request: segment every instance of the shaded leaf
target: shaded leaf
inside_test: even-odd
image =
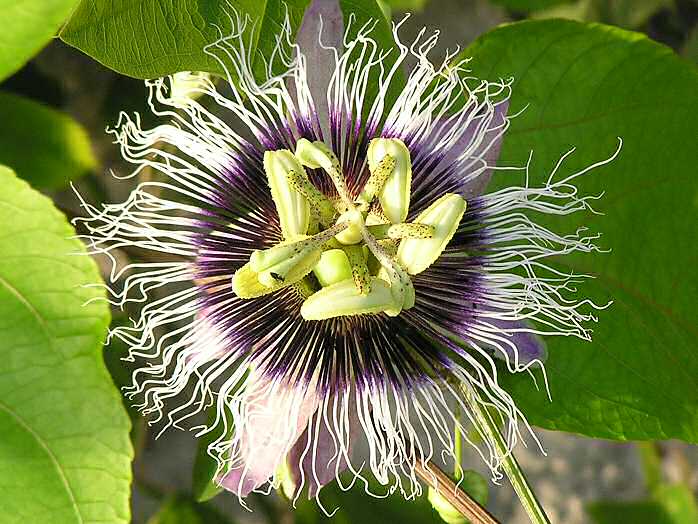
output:
[[[549,8],[563,4],[569,4],[575,0],[492,0],[492,3],[500,5],[514,11],[527,13]]]
[[[155,515],[148,520],[146,524],[233,524],[233,521],[222,515],[217,511],[207,506],[196,503],[184,497],[172,497],[165,502]]]
[[[0,162],[12,168],[23,178],[39,189],[53,189],[65,187],[69,182],[96,168],[97,161],[92,151],[88,135],[81,125],[63,113],[23,97],[7,93],[0,93],[0,122],[12,123],[0,126]]]
[[[231,16],[249,17],[245,37],[249,39],[249,56],[258,61],[262,57],[270,57],[287,9],[294,31],[299,25],[309,0],[237,0],[223,2],[216,0],[117,0],[109,2],[82,0],[75,12],[60,34],[61,39],[84,52],[115,71],[138,78],[156,78],[180,71],[203,71],[221,74],[226,73],[216,59],[205,53],[204,47],[218,40],[220,34],[229,35],[231,28]],[[255,70],[261,70],[259,65],[255,65]]]
[[[679,484],[675,485],[665,485],[660,488],[651,499],[633,502],[622,502],[608,501],[592,503],[586,509],[596,524],[616,524],[620,522],[631,522],[635,524],[695,524],[698,520],[698,509],[694,495],[689,487]]]
[[[101,280],[96,265],[89,257],[73,255],[85,251],[80,241],[69,239],[75,232],[47,198],[34,191],[7,168],[0,168],[0,343],[0,505],[0,522],[105,523],[129,523],[129,496],[131,448],[128,435],[130,424],[102,360],[101,348],[109,321],[107,302],[95,302],[85,305],[86,301],[103,296],[101,289],[81,287]]]
[[[559,173],[560,177],[611,156],[620,135],[625,143],[617,161],[575,181],[583,194],[606,194],[593,206],[604,215],[580,214],[545,219],[555,231],[573,232],[581,225],[604,234],[599,243],[613,250],[609,253],[577,254],[554,261],[562,268],[596,276],[578,287],[578,292],[600,304],[615,301],[609,309],[599,312],[591,344],[571,337],[548,337],[549,358],[546,365],[553,402],[549,402],[544,391],[536,389],[527,374],[506,377],[506,385],[531,422],[542,427],[613,439],[654,439],[677,438],[698,443],[698,328],[694,319],[698,297],[697,246],[698,177],[694,176],[698,158],[695,142],[698,135],[698,71],[667,48],[639,34],[605,26],[558,21],[536,21],[507,25],[479,38],[465,53],[474,58],[471,64],[474,73],[484,78],[515,77],[510,114],[530,106],[514,120],[503,144],[500,165],[525,165],[530,149],[535,150],[530,170],[531,184],[543,184],[560,156],[575,144],[578,148]],[[492,190],[523,181],[507,170],[494,177]]]
[[[212,430],[197,438],[197,452],[195,458],[192,477],[192,490],[195,501],[204,502],[218,495],[224,489],[217,485],[214,479],[217,468],[217,462],[212,456],[208,454],[208,446],[215,441],[221,432]],[[211,424],[215,421],[217,411],[215,406],[208,409],[208,423]]]

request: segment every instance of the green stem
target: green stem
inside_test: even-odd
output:
[[[481,403],[478,394],[473,390],[464,390],[465,397],[475,417],[479,429],[495,446],[496,451],[502,461],[502,467],[510,481],[520,501],[533,524],[551,524],[543,508],[531,488],[513,454],[509,452],[507,446],[493,417]]]
[[[658,444],[654,442],[638,442],[636,445],[639,453],[647,487],[650,494],[654,493],[662,483],[662,472],[661,459]]]

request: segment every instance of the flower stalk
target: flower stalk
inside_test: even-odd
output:
[[[470,388],[462,387],[464,397],[470,408],[479,429],[487,439],[495,445],[496,451],[501,461],[501,466],[512,485],[521,503],[533,524],[551,524],[541,504],[537,499],[515,457],[508,447],[502,435],[496,422],[488,411],[484,408],[479,400],[477,392]]]
[[[427,461],[418,460],[415,468],[415,472],[417,476],[435,490],[457,510],[473,524],[499,524],[499,521],[482,506],[454,483],[450,477],[435,465]]]

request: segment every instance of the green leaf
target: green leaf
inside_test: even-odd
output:
[[[370,22],[376,21],[375,27],[369,36],[378,44],[379,49],[392,51],[385,61],[385,69],[389,70],[397,55],[398,51],[393,35],[391,25],[385,17],[378,3],[374,0],[339,0],[344,18],[345,30],[349,25],[350,17],[354,18],[348,39],[353,39],[360,28]],[[386,101],[386,107],[390,107],[400,94],[404,85],[404,76],[401,69],[396,74],[388,90]],[[367,89],[366,100],[374,100],[378,90],[378,81],[380,74],[377,67],[373,69]],[[364,106],[366,117],[369,107]]]
[[[562,4],[569,4],[575,0],[492,0],[492,2],[507,8],[513,11],[522,12],[532,12],[553,7]]]
[[[41,189],[52,189],[64,187],[71,181],[96,168],[97,161],[92,151],[88,135],[80,125],[67,115],[26,98],[8,93],[0,93],[0,122],[12,124],[0,126],[0,162],[10,167],[35,187]]]
[[[603,502],[598,502],[591,504],[587,507],[587,511],[595,524],[617,524],[621,522],[627,522],[635,524],[675,524],[660,503],[649,501],[627,502],[617,502],[613,501]]]
[[[575,2],[558,5],[533,13],[532,18],[542,19],[557,18],[566,18],[579,21],[594,22],[602,22],[628,28],[637,28],[642,26],[656,13],[662,8],[672,8],[673,0],[618,0],[611,2],[596,0],[576,0]]]
[[[215,441],[219,434],[218,430],[213,430],[201,436],[197,439],[197,451],[194,464],[192,476],[192,490],[195,501],[204,502],[218,495],[224,489],[217,485],[214,479],[217,469],[217,463],[215,459],[209,455],[207,451],[210,444]],[[216,411],[215,405],[207,410],[209,425],[215,421]]]
[[[147,524],[233,524],[233,521],[222,515],[212,508],[194,502],[182,496],[177,496],[167,500],[154,516],[149,519]]]
[[[236,12],[242,18],[249,16],[252,22],[248,23],[246,36],[249,40],[248,54],[258,61],[263,57],[270,57],[287,8],[293,30],[297,29],[309,0],[233,0],[224,2],[217,0],[117,0],[106,2],[94,0],[82,0],[72,17],[60,33],[62,39],[117,72],[138,78],[156,78],[180,71],[203,71],[221,74],[226,73],[218,62],[204,52],[204,47],[219,39],[218,27],[225,36],[231,31],[230,17]],[[257,72],[260,66],[257,62],[254,67]]]
[[[694,496],[690,488],[683,485],[663,485],[652,499],[634,502],[625,502],[607,501],[591,503],[586,509],[596,524],[616,524],[620,522],[631,522],[635,524],[695,524],[698,520],[698,507]]]
[[[78,0],[0,0],[0,12],[5,23],[0,34],[0,81],[9,76],[20,68],[45,45],[49,42],[76,4]]]
[[[0,347],[0,505],[0,522],[103,523],[129,523],[129,496],[131,448],[128,435],[130,424],[102,360],[101,350],[110,316],[106,302],[85,302],[103,296],[101,289],[81,287],[101,280],[94,260],[84,255],[82,243],[70,238],[75,232],[47,198],[33,190],[6,167],[0,169]]]
[[[682,484],[675,484],[673,485],[664,485],[654,494],[654,498],[662,505],[670,516],[673,524],[695,524],[698,520],[698,505],[693,492],[690,487]]]
[[[294,515],[296,524],[351,524],[355,523],[366,524],[384,524],[389,523],[412,524],[443,524],[439,516],[433,509],[427,498],[426,486],[422,495],[412,500],[407,501],[397,492],[386,497],[375,497],[366,493],[365,489],[369,489],[372,494],[386,494],[386,489],[374,481],[367,487],[360,481],[356,481],[349,491],[344,491],[338,487],[337,483],[333,482],[324,487],[319,495],[325,509],[330,512],[338,510],[330,519],[320,511],[315,500],[306,500],[303,496],[298,500]],[[350,485],[351,478],[349,477],[342,482],[345,487]]]
[[[428,0],[380,0],[378,4],[382,3],[386,5],[389,9],[399,11],[416,11],[418,12],[423,10],[427,4]]]
[[[488,482],[486,478],[476,471],[472,470],[463,471],[462,479],[459,486],[470,495],[475,500],[483,506],[487,504],[489,496]]]
[[[510,115],[530,104],[523,114],[514,119],[503,145],[499,165],[524,165],[531,149],[535,152],[530,170],[531,184],[543,184],[559,157],[573,145],[578,147],[557,176],[562,176],[610,156],[617,146],[617,135],[625,141],[619,157],[610,165],[575,180],[582,194],[606,194],[593,206],[604,215],[577,214],[566,217],[548,217],[545,223],[558,231],[572,232],[581,224],[604,234],[599,243],[612,252],[566,256],[554,262],[562,268],[596,276],[578,287],[579,293],[603,304],[613,299],[613,306],[599,313],[592,344],[569,337],[549,337],[547,371],[553,402],[524,373],[507,377],[504,382],[531,422],[542,427],[613,439],[654,439],[677,438],[698,443],[698,331],[695,320],[698,297],[697,247],[698,177],[694,176],[698,158],[695,139],[698,135],[698,70],[675,55],[671,50],[639,34],[610,27],[565,21],[529,21],[501,27],[480,38],[464,53],[474,57],[471,65],[475,74],[484,78],[515,77]],[[522,182],[508,171],[495,176],[491,189]]]

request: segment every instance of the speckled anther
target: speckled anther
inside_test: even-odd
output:
[[[405,221],[409,212],[411,173],[410,152],[402,141],[394,138],[376,138],[369,143],[367,163],[370,175],[357,195],[351,194],[337,157],[327,145],[319,141],[299,140],[294,154],[288,150],[266,151],[264,165],[285,240],[272,248],[253,251],[249,261],[236,272],[233,279],[233,290],[241,298],[250,298],[273,292],[292,284],[302,284],[306,298],[300,314],[307,320],[380,313],[395,316],[415,305],[414,287],[409,274],[417,274],[437,259],[456,230],[465,209],[465,202],[459,195],[447,194],[439,199],[412,223]],[[321,170],[328,176],[337,195],[327,195],[309,178],[306,168]],[[310,225],[322,230],[313,236],[307,236]]]

